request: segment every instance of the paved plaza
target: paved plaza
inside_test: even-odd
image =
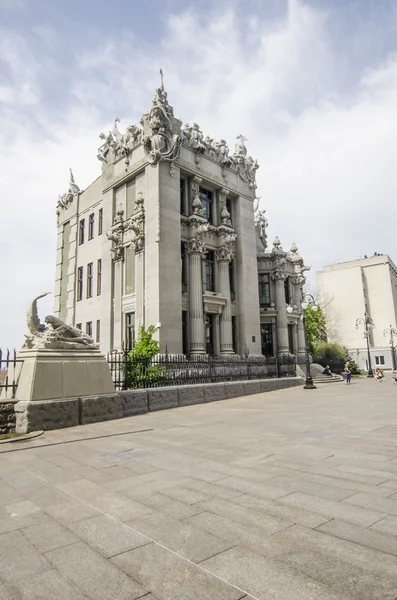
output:
[[[351,385],[333,384],[310,391],[296,388],[51,432],[29,441],[0,445],[0,600],[138,600],[253,600],[395,600],[397,596],[397,385],[360,378]]]

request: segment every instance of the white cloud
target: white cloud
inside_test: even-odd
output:
[[[117,113],[125,124],[138,121],[142,112],[148,108],[158,77],[158,68],[163,67],[169,100],[184,122],[198,121],[206,134],[227,139],[232,148],[237,134],[245,133],[250,153],[259,158],[258,191],[269,218],[269,240],[277,233],[286,248],[295,240],[306,262],[319,269],[323,264],[383,251],[397,258],[393,220],[395,211],[397,124],[395,108],[397,96],[397,67],[393,61],[362,73],[359,86],[342,94],[337,84],[338,65],[323,13],[291,0],[286,18],[268,23],[258,14],[240,20],[231,8],[219,10],[205,16],[189,11],[169,17],[163,37],[157,44],[145,43],[128,33],[115,38],[99,36],[100,43],[77,53],[75,63],[63,73],[68,105],[57,111],[57,101],[46,96],[44,63],[54,70],[53,62],[33,55],[28,43],[14,40],[11,53],[6,54],[13,82],[0,88],[0,127],[1,191],[0,251],[2,258],[2,292],[0,296],[0,345],[19,345],[23,336],[26,304],[36,294],[53,288],[55,265],[55,207],[57,195],[66,190],[69,165],[73,168],[77,183],[84,188],[101,172],[96,157],[98,135]],[[29,93],[47,104],[29,106]],[[43,309],[52,310],[42,301]]]

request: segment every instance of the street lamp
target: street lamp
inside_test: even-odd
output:
[[[364,327],[364,336],[366,340],[367,347],[368,363],[368,373],[367,377],[374,377],[372,369],[370,351],[369,340],[370,330],[374,328],[375,326],[374,322],[373,322],[372,318],[368,317],[367,313],[365,313],[363,318],[357,318],[355,328],[358,329],[361,323]]]
[[[306,378],[305,382],[304,389],[317,389],[313,382],[310,369],[310,364],[308,348],[307,340],[306,319],[306,315],[305,311],[311,303],[311,309],[314,313],[318,310],[318,306],[316,305],[314,297],[310,294],[306,294],[306,295],[302,297],[301,304],[302,311],[301,318],[303,325],[304,334],[305,352]],[[292,297],[288,306],[287,307],[287,312],[291,314],[297,307],[296,305],[292,306],[291,301],[295,300],[296,303],[296,298]]]
[[[396,362],[396,358],[394,342],[394,336],[397,335],[397,331],[391,324],[389,328],[384,330],[383,332],[383,336],[386,337],[387,335],[390,336],[390,341],[392,361],[392,366],[393,370],[397,370]]]

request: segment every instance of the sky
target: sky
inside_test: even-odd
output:
[[[397,239],[395,228],[397,190],[397,3],[393,0],[217,0],[153,0],[146,2],[131,0],[67,0],[0,0],[0,348],[21,347],[26,332],[25,317],[27,306],[36,295],[54,289],[57,197],[68,188],[68,168],[72,167],[77,184],[84,190],[100,173],[100,164],[96,158],[100,131],[108,131],[115,115],[120,116],[122,132],[128,124],[138,124],[141,114],[148,109],[162,69],[169,101],[182,122],[196,122],[211,138],[226,139],[233,150],[236,136],[244,133],[249,153],[258,159],[257,192],[269,220],[268,234],[270,244],[277,234],[286,251],[294,241],[309,266],[309,289],[315,292],[315,272],[327,264],[356,259],[376,252],[389,254],[397,263]],[[52,298],[41,300],[41,316],[53,313]]]

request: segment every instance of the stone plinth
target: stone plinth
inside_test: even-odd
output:
[[[114,393],[114,387],[109,367],[105,357],[96,349],[67,350],[41,349],[29,349],[20,351],[17,358],[24,361],[19,376],[15,401],[37,401],[50,400],[82,396],[90,396]]]

